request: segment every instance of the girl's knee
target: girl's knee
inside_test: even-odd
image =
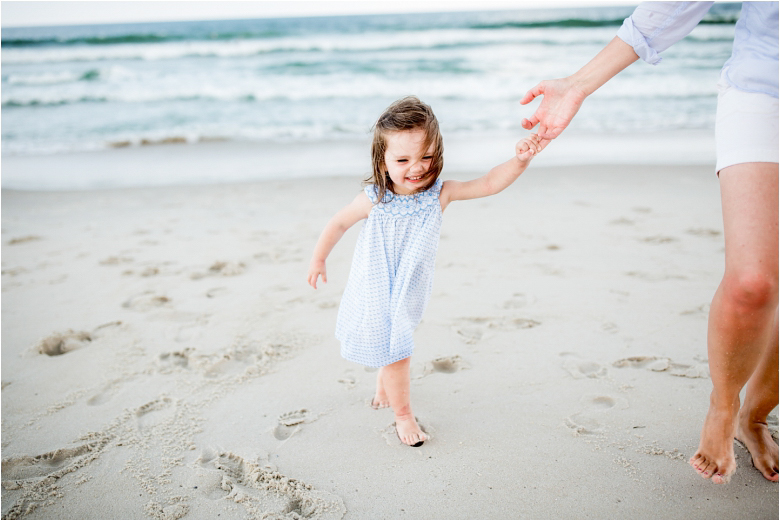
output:
[[[734,305],[747,310],[758,310],[777,306],[778,300],[778,283],[777,274],[753,270],[749,271],[745,270],[732,273],[728,273],[724,276],[723,287],[726,296]]]

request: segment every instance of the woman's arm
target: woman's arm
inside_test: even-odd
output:
[[[542,102],[531,118],[522,120],[522,126],[529,130],[541,122],[538,132],[539,136],[545,139],[554,139],[567,127],[586,98],[610,79],[634,62],[639,58],[632,47],[616,36],[612,41],[589,62],[573,75],[565,78],[543,81],[527,92],[520,104],[527,104],[538,96],[543,96]]]
[[[465,200],[489,196],[500,192],[513,183],[525,170],[530,163],[531,158],[546,147],[550,140],[540,140],[536,134],[533,134],[517,143],[515,157],[506,162],[491,169],[486,175],[470,181],[464,182],[449,180],[443,183],[439,199],[443,211],[451,201]]]
[[[615,38],[578,72],[566,78],[543,81],[526,93],[520,103],[527,104],[538,96],[543,96],[542,102],[531,118],[522,120],[522,126],[529,130],[540,123],[538,135],[546,139],[554,139],[566,128],[578,111],[585,99],[613,77],[640,58],[652,64],[660,62],[658,54],[690,33],[711,7],[714,2],[642,2],[622,25]]]
[[[317,288],[317,280],[321,274],[323,283],[327,282],[325,261],[335,245],[349,228],[359,221],[366,218],[370,212],[372,204],[366,193],[361,192],[353,201],[338,212],[329,220],[319,238],[314,250],[310,264],[307,280],[312,287]]]

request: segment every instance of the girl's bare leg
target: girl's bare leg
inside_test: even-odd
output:
[[[755,412],[745,412],[751,419],[777,404],[777,359],[764,356],[774,341],[776,351],[776,327],[778,296],[778,165],[771,163],[744,163],[720,170],[720,177],[726,248],[725,274],[713,300],[709,316],[708,339],[709,364],[713,387],[698,450],[689,462],[705,478],[710,478],[717,483],[727,483],[737,467],[733,450],[733,439],[737,434],[737,421],[740,408],[739,392],[750,379],[752,391],[745,404]],[[753,443],[754,449],[763,453],[752,455],[755,461],[766,461],[767,444]],[[769,385],[775,387],[774,398],[768,390]],[[774,370],[774,380],[766,375]]]
[[[410,357],[381,368],[381,382],[395,415],[395,422],[398,435],[402,442],[408,445],[414,445],[427,439],[426,434],[421,430],[416,421],[410,405]]]

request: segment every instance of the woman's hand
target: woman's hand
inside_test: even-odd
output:
[[[568,78],[543,81],[532,89],[528,91],[520,103],[524,105],[530,102],[538,96],[543,96],[542,102],[530,119],[523,119],[522,126],[529,131],[539,124],[538,136],[548,140],[558,137],[571,121],[585,99],[587,95],[584,91],[576,86],[573,81]]]

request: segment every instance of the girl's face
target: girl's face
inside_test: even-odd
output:
[[[433,145],[427,150],[422,150],[426,136],[423,129],[409,131],[393,132],[385,134],[386,148],[384,159],[386,169],[393,183],[393,191],[400,195],[408,195],[416,191],[421,187],[425,186],[432,160],[433,150]]]

